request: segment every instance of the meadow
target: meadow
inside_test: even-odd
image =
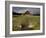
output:
[[[40,16],[35,16],[25,15],[21,15],[19,16],[13,16],[12,19],[12,29],[13,31],[17,31],[28,30],[40,30]]]

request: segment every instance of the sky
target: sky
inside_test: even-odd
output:
[[[12,10],[13,12],[20,13],[24,13],[28,10],[30,13],[35,14],[40,14],[40,8],[35,8],[23,7],[13,7]]]

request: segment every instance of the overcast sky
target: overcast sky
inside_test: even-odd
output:
[[[34,8],[22,7],[13,7],[12,10],[14,12],[20,13],[24,13],[28,10],[30,13],[35,14],[40,14],[40,8]]]

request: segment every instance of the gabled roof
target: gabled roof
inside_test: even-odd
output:
[[[29,15],[33,14],[28,11],[27,11],[23,14],[25,15],[26,14],[31,14]]]

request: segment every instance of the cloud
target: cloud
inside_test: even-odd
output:
[[[26,11],[26,9],[22,9],[17,12],[19,13],[25,13]]]

